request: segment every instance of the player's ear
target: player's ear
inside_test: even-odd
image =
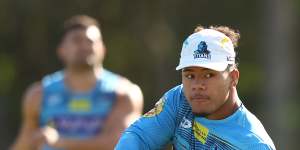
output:
[[[104,43],[102,42],[104,41],[101,41],[97,43],[96,46],[96,50],[97,48],[100,54],[98,55],[100,55],[100,59],[101,63],[102,63],[105,57],[106,53],[106,48]]]
[[[231,82],[233,83],[231,83],[232,85],[233,86],[237,86],[239,78],[239,70],[235,68],[236,69],[234,69],[230,72],[230,76],[232,80]]]
[[[103,59],[105,57],[106,53],[107,50],[105,45],[103,41],[101,43],[102,51]]]
[[[63,60],[64,56],[64,49],[62,43],[61,43],[57,46],[56,51],[56,53],[59,59]]]

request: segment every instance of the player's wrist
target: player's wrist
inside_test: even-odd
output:
[[[65,140],[63,138],[59,137],[56,142],[52,144],[52,147],[57,148],[65,148]]]

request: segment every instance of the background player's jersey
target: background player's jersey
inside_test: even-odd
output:
[[[65,85],[64,80],[64,75],[63,71],[56,72],[43,78],[42,82],[43,88],[43,96],[40,117],[40,126],[43,127],[47,125],[56,128],[59,133],[62,137],[67,137],[81,139],[91,137],[101,132],[102,127],[105,120],[109,114],[113,106],[116,99],[116,95],[115,91],[118,79],[118,76],[108,71],[103,69],[101,73],[100,78],[93,89],[87,92],[81,93],[73,92]],[[43,150],[55,150],[49,147],[45,145]]]
[[[130,149],[131,150],[150,150],[163,149],[167,143],[172,143],[175,150],[239,150],[237,149],[246,150],[267,150],[276,149],[271,139],[266,132],[259,120],[242,105],[230,116],[222,120],[211,120],[193,115],[191,108],[186,99],[183,93],[182,85],[180,85],[167,92],[156,104],[155,107],[132,125],[124,132],[116,148],[118,150]]]

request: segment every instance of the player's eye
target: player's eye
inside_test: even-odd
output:
[[[207,78],[208,79],[214,76],[214,74],[212,73],[206,73],[205,75],[204,73],[204,78]]]
[[[196,77],[192,74],[187,74],[186,73],[185,78],[190,79],[194,79]]]

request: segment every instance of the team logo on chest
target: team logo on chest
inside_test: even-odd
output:
[[[71,99],[68,105],[68,108],[72,111],[77,111],[75,112],[81,111],[85,112],[91,110],[91,102],[87,99]]]

